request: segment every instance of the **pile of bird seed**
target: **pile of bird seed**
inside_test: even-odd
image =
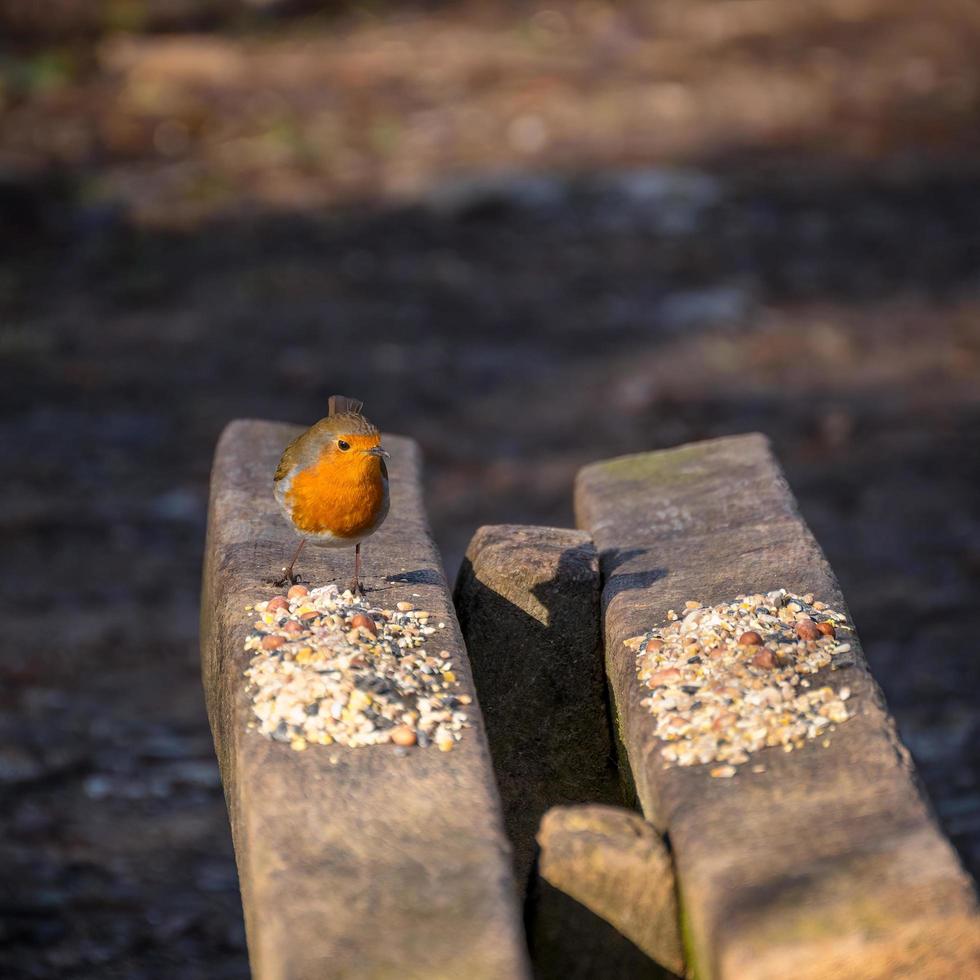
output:
[[[850,717],[846,705],[851,690],[812,685],[811,677],[820,670],[853,664],[850,645],[841,634],[853,631],[844,617],[810,595],[801,596],[782,590],[739,597],[732,602],[706,608],[692,599],[680,614],[670,609],[667,624],[625,642],[637,652],[637,677],[652,693],[641,702],[656,717],[656,735],[668,743],[661,751],[666,767],[722,763],[710,771],[713,777],[728,778],[760,748],[778,746],[789,752],[802,747],[806,740],[821,738],[824,746],[830,745],[826,735]]]
[[[357,747],[389,742],[402,748],[434,745],[444,752],[452,749],[468,723],[464,708],[472,699],[460,692],[448,651],[429,653],[424,646],[445,624],[432,624],[429,612],[416,610],[411,602],[398,602],[395,609],[373,609],[349,591],[340,592],[334,584],[311,590],[296,584],[286,593],[246,609],[259,615],[244,647],[254,654],[245,673],[256,721],[249,726],[300,751],[312,744]]]

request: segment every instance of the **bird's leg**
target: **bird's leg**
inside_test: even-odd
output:
[[[365,591],[360,580],[360,552],[361,546],[359,542],[355,547],[354,576],[352,581],[349,587],[351,592],[355,595],[364,595]]]
[[[293,568],[306,542],[306,538],[302,538],[288,566],[282,569],[282,577],[273,584],[278,586],[282,586],[295,584],[298,578],[293,576]]]

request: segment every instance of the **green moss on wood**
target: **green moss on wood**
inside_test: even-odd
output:
[[[686,969],[685,976],[690,980],[708,980],[709,974],[707,965],[708,959],[704,953],[698,949],[694,936],[694,931],[689,911],[685,901],[679,875],[677,875],[677,900],[681,941],[684,952]]]
[[[600,473],[604,476],[631,481],[655,480],[659,484],[681,485],[703,478],[703,473],[691,468],[691,464],[704,459],[716,460],[719,442],[731,443],[755,441],[766,438],[757,433],[720,440],[710,440],[668,449],[623,456],[591,465],[584,470],[584,474]]]

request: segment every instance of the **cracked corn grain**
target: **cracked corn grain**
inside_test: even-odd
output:
[[[668,743],[660,752],[667,767],[723,763],[711,770],[712,777],[728,777],[758,749],[780,745],[787,752],[823,735],[850,717],[844,702],[851,696],[848,687],[836,692],[828,685],[812,688],[810,677],[819,671],[853,661],[841,658],[851,650],[850,644],[839,642],[838,633],[851,630],[844,615],[815,600],[812,595],[799,596],[782,589],[773,592],[739,597],[732,602],[707,608],[688,600],[682,616],[669,610],[666,624],[626,643],[636,651],[639,681],[651,692],[642,702],[656,718],[655,734]]]
[[[267,737],[288,743],[298,752],[310,745],[364,746],[389,742],[400,747],[434,745],[444,752],[452,749],[469,723],[465,709],[472,699],[460,691],[448,652],[430,653],[425,646],[444,625],[428,626],[429,613],[400,602],[396,609],[373,609],[347,591],[340,593],[334,584],[310,591],[290,590],[290,595],[255,604],[253,610],[258,616],[244,646],[253,655],[246,673],[255,721],[251,725]]]

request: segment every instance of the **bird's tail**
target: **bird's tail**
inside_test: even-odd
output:
[[[353,415],[360,415],[363,407],[363,402],[340,395],[334,395],[329,397],[328,406],[328,416],[352,414]]]

